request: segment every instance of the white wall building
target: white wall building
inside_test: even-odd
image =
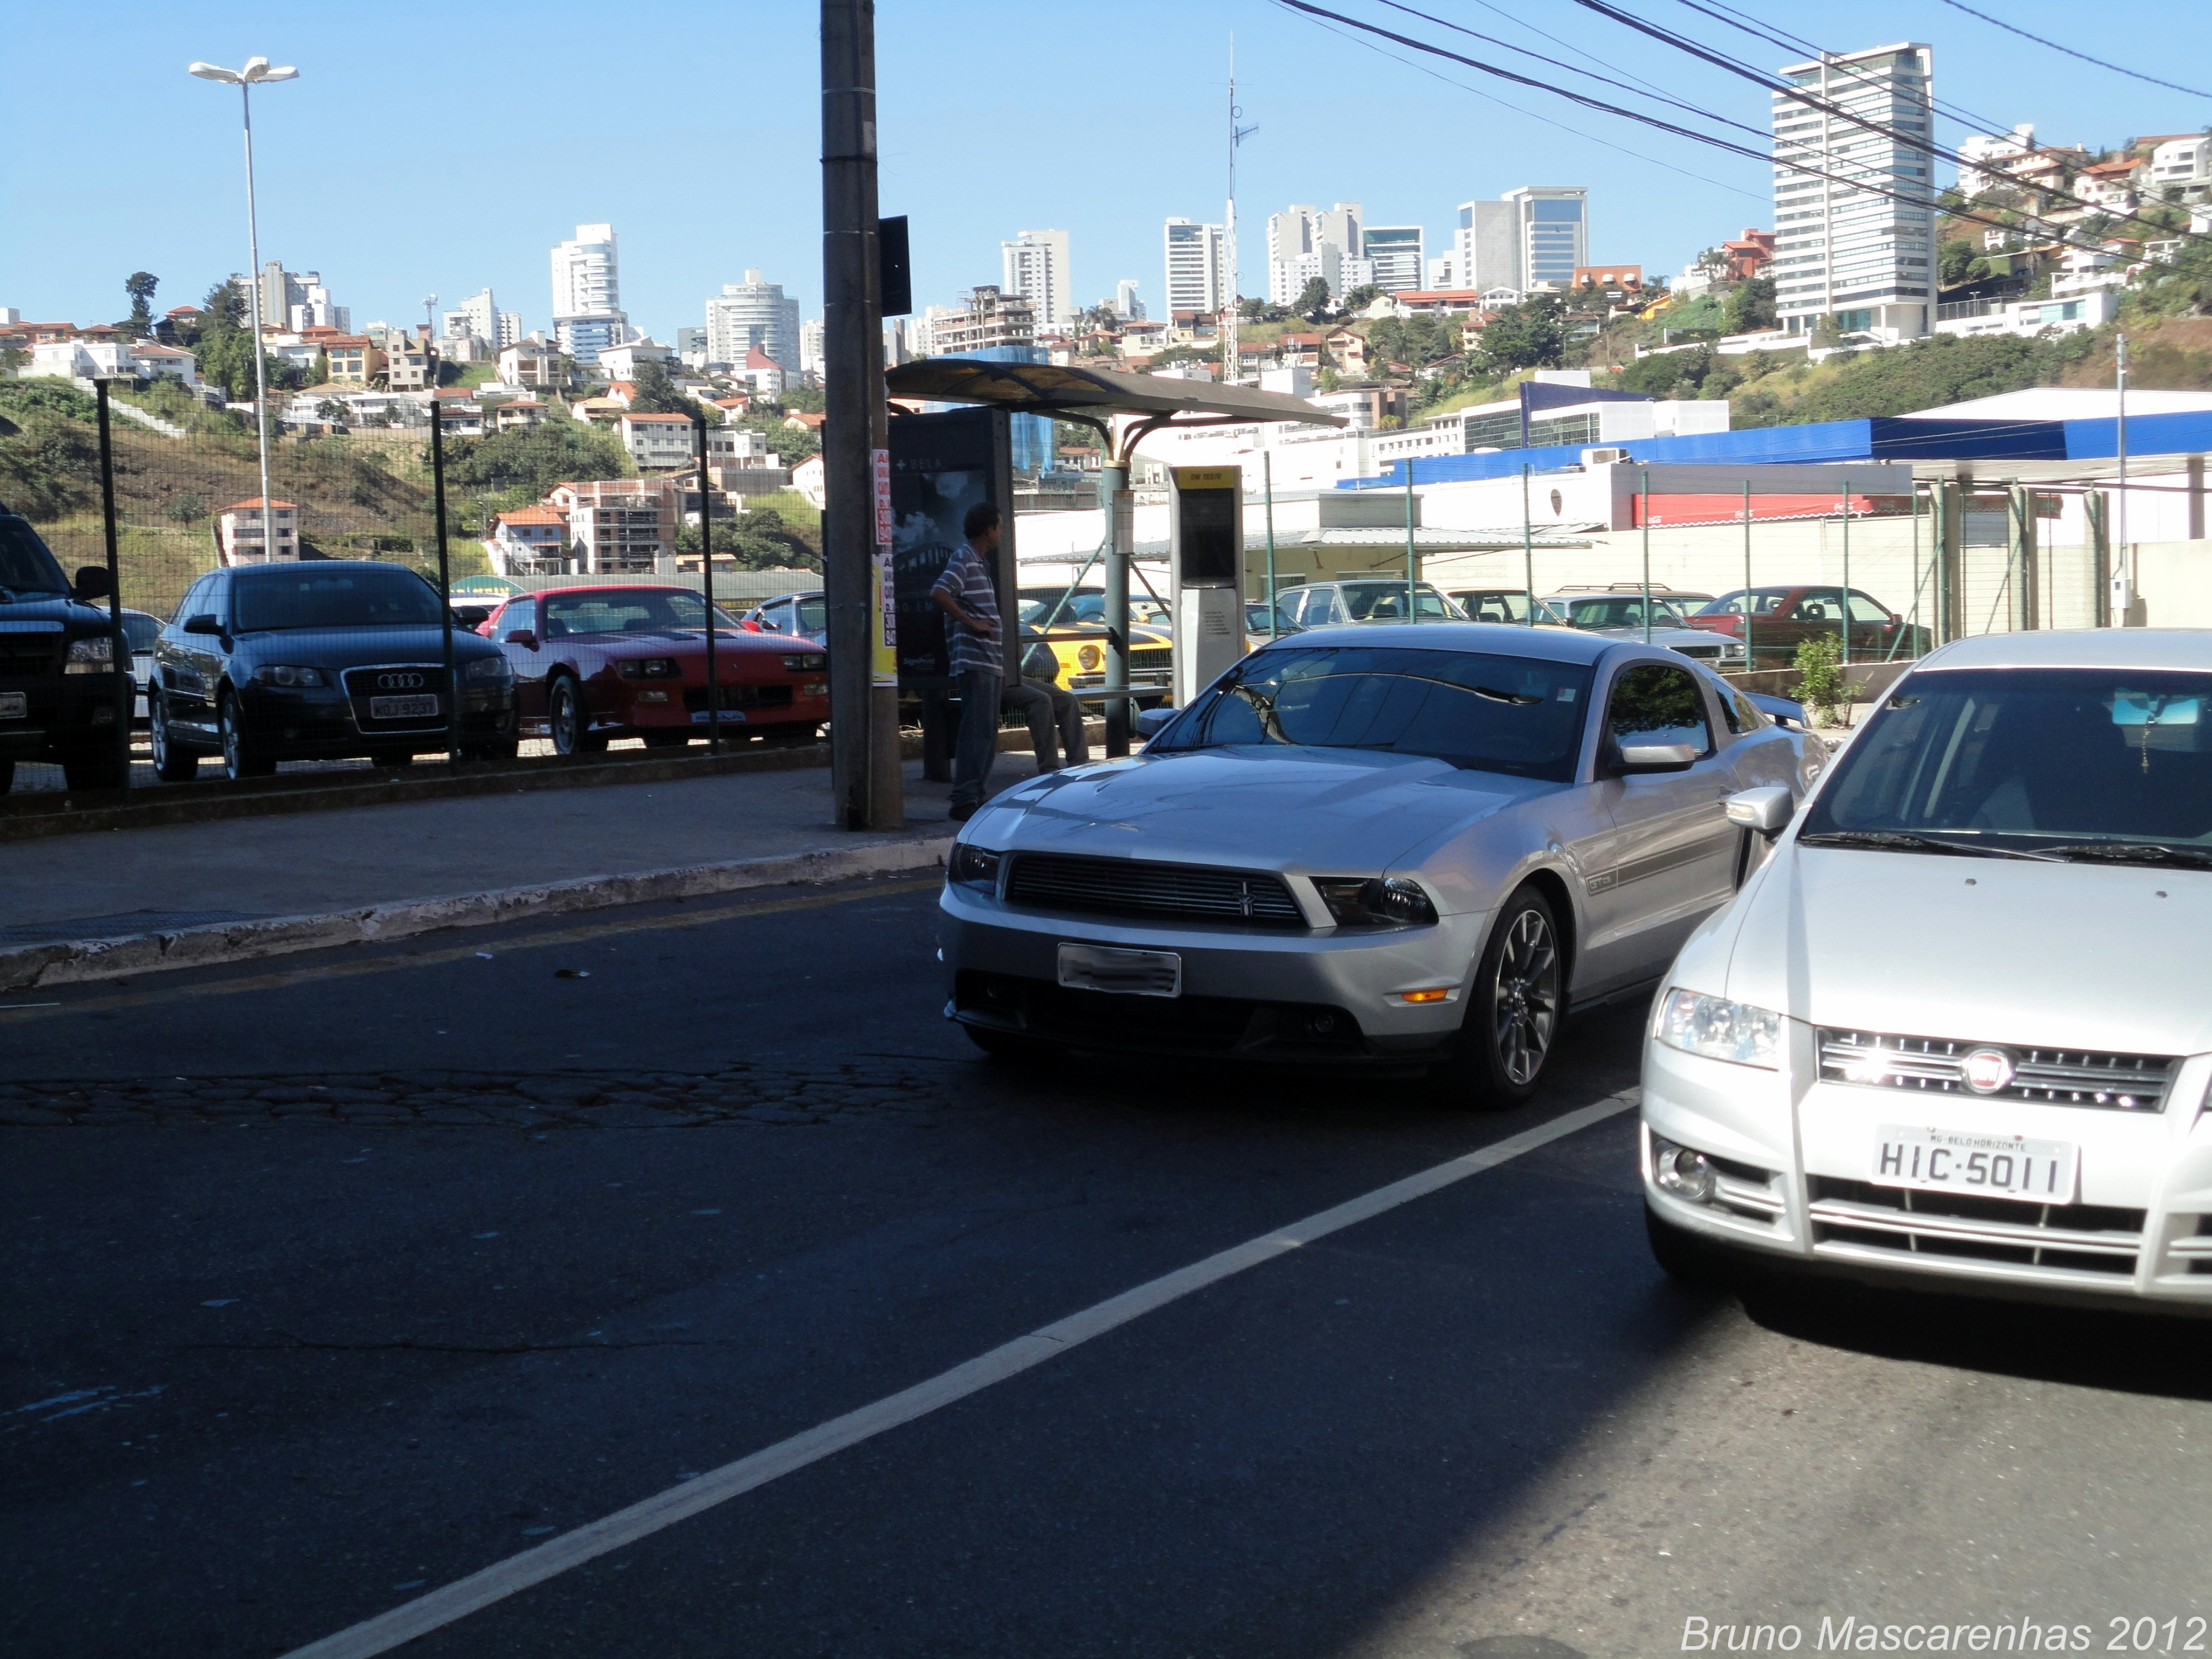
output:
[[[1960,167],[1957,186],[1961,194],[1972,199],[2009,180],[2007,173],[1997,163],[2020,159],[2034,152],[2034,124],[2023,122],[2004,135],[1973,134],[1959,143],[1956,153],[1971,165]]]
[[[1588,264],[1588,191],[1585,186],[1519,186],[1496,201],[1477,200],[1461,204],[1449,271],[1431,274],[1430,287],[1481,290],[1507,289],[1519,293],[1548,286],[1563,290],[1571,285],[1575,267]]]
[[[1772,94],[1776,250],[1770,273],[1777,282],[1777,313],[1786,334],[1809,334],[1824,317],[1834,317],[1837,328],[1891,341],[1923,337],[1933,321],[1934,191],[1929,155],[1904,141],[1880,135],[1787,93]],[[1906,137],[1925,141],[1931,133],[1932,49],[1923,43],[1899,43],[1782,67],[1782,76],[1827,106]],[[1846,180],[1814,176],[1794,163]]]
[[[2212,136],[2202,134],[2168,139],[2157,144],[2152,151],[2145,184],[2151,201],[2166,201],[2169,191],[2178,192],[2178,199],[2187,202],[2202,201],[2206,198],[2208,185],[2212,185]]]
[[[786,297],[781,284],[763,281],[759,269],[746,270],[744,282],[725,285],[721,295],[706,301],[707,361],[741,368],[753,349],[760,349],[787,371],[796,375],[802,367],[799,309],[797,301]]]
[[[678,360],[672,348],[647,337],[603,350],[599,356],[599,367],[612,380],[627,381],[634,379],[640,365],[651,361],[672,368]]]
[[[490,287],[443,313],[441,333],[446,339],[458,339],[471,336],[495,349],[506,343],[500,338],[501,319]]]
[[[2120,295],[2106,289],[2067,297],[2008,302],[1978,301],[1939,306],[1934,332],[1966,336],[2010,335],[2033,338],[2047,331],[2063,334],[2100,325],[2118,316]]]
[[[617,238],[611,223],[578,225],[575,237],[554,247],[550,258],[552,304],[556,337],[565,351],[578,363],[595,363],[602,349],[623,343],[630,337],[628,324],[620,305]]]
[[[1066,230],[1020,230],[1012,240],[1002,241],[1003,293],[1019,294],[1030,301],[1040,332],[1064,332],[1072,328],[1076,313],[1071,296],[1069,238]]]
[[[1227,303],[1222,225],[1195,222],[1186,218],[1170,218],[1164,222],[1165,309],[1169,318],[1180,312],[1217,313]]]
[[[1270,302],[1278,306],[1294,303],[1308,283],[1317,278],[1326,283],[1333,298],[1374,279],[1362,252],[1362,208],[1358,203],[1338,203],[1327,210],[1296,203],[1267,220]]]
[[[802,322],[799,330],[799,370],[803,374],[821,378],[826,368],[826,319],[817,318]]]

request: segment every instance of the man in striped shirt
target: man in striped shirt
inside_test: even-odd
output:
[[[1000,512],[988,502],[970,507],[963,521],[964,541],[932,588],[932,599],[945,614],[951,671],[957,677],[962,710],[956,743],[950,817],[962,822],[973,815],[986,797],[988,776],[997,752],[1004,670],[1000,623],[991,568],[1001,537]]]

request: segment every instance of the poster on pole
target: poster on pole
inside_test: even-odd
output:
[[[896,678],[903,690],[952,687],[944,615],[929,598],[937,580],[964,540],[963,522],[969,508],[984,501],[999,507],[1004,526],[994,576],[1010,677],[1018,673],[1013,651],[1017,609],[1010,422],[1004,410],[966,407],[933,414],[896,416],[890,421],[889,459]]]
[[[872,684],[878,687],[896,687],[898,684],[896,595],[893,567],[894,522],[890,450],[879,447],[872,451],[874,521],[872,595],[873,617]]]

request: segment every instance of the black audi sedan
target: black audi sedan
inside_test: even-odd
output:
[[[416,754],[443,751],[449,742],[444,615],[437,592],[416,573],[402,567],[366,561],[303,561],[218,570],[199,579],[187,592],[156,641],[150,737],[159,776],[173,782],[191,778],[203,755],[217,755],[231,778],[267,775],[282,761],[368,757],[381,764],[404,764]],[[459,744],[465,759],[511,758],[517,748],[513,672],[497,644],[454,626],[453,653],[459,689]]]

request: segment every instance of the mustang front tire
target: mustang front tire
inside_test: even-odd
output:
[[[1564,1015],[1565,968],[1553,913],[1540,891],[1524,885],[1508,898],[1478,963],[1455,1054],[1443,1069],[1448,1085],[1481,1103],[1503,1106],[1520,1103],[1534,1095],[1556,1042]]]

